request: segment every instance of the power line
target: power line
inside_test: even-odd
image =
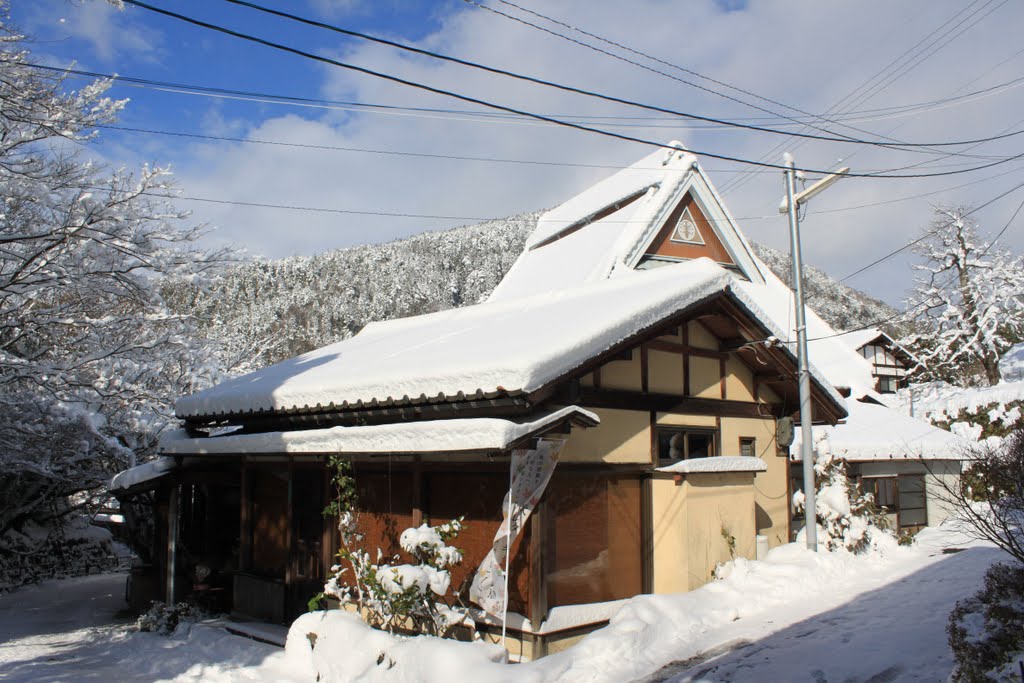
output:
[[[222,87],[165,81],[108,73],[18,61],[19,66],[77,76],[115,81],[123,84],[180,94],[204,95],[214,97],[224,97],[261,102],[272,100],[280,103],[359,111],[378,110],[433,114],[446,114],[504,120],[517,120],[521,118],[498,112],[479,110],[403,106],[389,104],[334,100],[233,89]],[[1003,83],[959,96],[898,106],[877,108],[850,112],[851,120],[873,120],[910,115],[934,108],[944,107],[965,100],[1024,84],[1024,76]],[[580,120],[609,121],[643,121],[664,122],[675,121],[676,117],[657,117],[594,115],[563,113],[547,113],[543,115]],[[676,125],[672,127],[700,130],[718,129],[717,126]],[[766,117],[737,117],[737,120],[763,121]],[[796,117],[792,117],[793,124],[778,123],[778,125],[805,125]],[[0,63],[15,62],[0,58]],[[809,114],[813,119],[820,115]]]
[[[127,3],[204,28],[299,56],[414,88],[506,112],[544,121],[568,128],[625,141],[638,143],[662,149],[676,149],[659,142],[574,123],[491,102],[352,64],[343,62],[297,49],[146,4],[137,0],[122,0]],[[966,173],[984,169],[1024,157],[1022,153],[993,162],[959,170],[920,174],[848,173],[846,177],[899,178],[910,178],[933,177]],[[699,150],[688,150],[689,152],[711,158],[767,168],[782,169],[782,165]],[[826,170],[799,168],[805,172],[826,174]]]
[[[832,132],[827,129],[813,124],[813,120],[820,120],[842,126],[863,134],[874,135],[874,133],[808,112],[718,80],[706,76],[693,70],[680,66],[596,34],[506,0],[496,0],[503,4],[592,38],[630,53],[758,99],[812,117],[811,121],[801,122],[795,117],[777,112],[678,77],[633,60],[584,42],[483,4],[475,0],[463,0],[467,3],[500,16],[613,58],[715,95],[773,115],[793,123],[825,132]],[[889,138],[884,138],[895,143],[900,142]],[[850,142],[856,139],[845,136]]]
[[[911,241],[881,257],[861,268],[840,279],[839,282],[844,282],[860,274],[918,244],[933,235],[940,230],[952,224],[948,222],[946,225],[938,226]],[[986,207],[1021,188],[1024,187],[1024,183],[1021,183],[989,200],[965,213],[964,217],[968,216]]]
[[[852,100],[851,104],[844,107],[848,110],[864,99],[854,99],[860,91],[868,87],[879,78],[883,80],[889,77],[884,75],[888,71],[903,60],[940,31],[953,23],[973,6],[982,0],[973,0],[969,4],[900,55],[892,60],[885,66],[831,106],[825,113],[841,112],[845,102]],[[741,177],[737,176],[723,184],[722,192],[727,193],[736,189],[749,181],[749,177]],[[782,144],[776,144],[773,148],[760,157],[759,161],[766,159],[779,152],[782,148]],[[986,4],[979,8],[974,9],[968,18],[978,12],[994,0],[987,0]],[[947,43],[952,41],[951,37]],[[795,146],[799,148],[799,143]]]
[[[881,142],[846,137],[826,136],[787,131],[670,109],[613,96],[551,81],[408,45],[369,34],[344,28],[264,6],[245,0],[221,0],[229,3],[281,18],[421,55],[559,90],[615,103],[730,127],[798,138],[834,142],[845,142],[890,148],[915,147],[949,147],[995,141],[1019,135],[1024,131],[980,139],[929,143]],[[135,0],[129,0],[132,4],[149,9],[153,8]]]

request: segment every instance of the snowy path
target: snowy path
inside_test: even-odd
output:
[[[946,641],[945,629],[949,613],[957,601],[978,589],[986,567],[1003,557],[997,549],[974,546],[955,554],[945,555],[894,582],[858,595],[844,604],[759,637],[758,631],[771,631],[771,620],[731,629],[732,636],[742,640],[723,654],[700,663],[670,665],[646,680],[676,683],[703,681],[757,682],[766,681],[803,680],[819,683],[857,681],[880,683],[891,681],[946,681],[953,663]]]
[[[6,683],[59,683],[83,681],[151,682],[160,680],[209,681],[282,680],[282,675],[264,679],[259,667],[267,657],[281,649],[228,634],[221,629],[200,627],[169,637],[146,633],[130,633],[127,628],[135,618],[125,612],[124,591],[126,575],[106,574],[44,583],[0,596],[0,679]]]

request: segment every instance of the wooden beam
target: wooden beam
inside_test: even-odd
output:
[[[649,390],[649,367],[648,346],[643,343],[640,347],[641,377],[641,388],[642,392],[647,393]]]
[[[637,410],[731,417],[745,417],[762,418],[770,416],[781,416],[781,406],[773,404],[760,404],[751,402],[690,397],[660,394],[644,394],[636,392],[613,390],[598,390],[582,389],[581,394],[581,406],[586,407]]]
[[[240,496],[241,500],[240,523],[239,569],[246,572],[251,566],[252,555],[251,502],[251,475],[247,461],[243,459],[241,465],[241,489]]]

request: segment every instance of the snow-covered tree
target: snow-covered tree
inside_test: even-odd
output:
[[[34,68],[23,38],[9,24],[5,5],[0,5],[0,252],[0,502],[0,533],[70,495],[99,488],[111,474],[149,452],[170,416],[170,401],[214,369],[210,353],[192,342],[188,315],[170,311],[159,294],[158,283],[167,276],[198,278],[224,260],[224,254],[200,251],[193,246],[202,230],[189,226],[165,198],[172,192],[166,170],[146,167],[135,173],[105,167],[86,158],[86,145],[100,125],[112,122],[125,104],[104,95],[110,83],[96,82],[72,91],[62,76]]]
[[[979,238],[976,223],[967,216],[969,209],[958,206],[935,208],[935,217],[925,239],[915,248],[925,261],[913,267],[919,272],[907,309],[917,311],[918,334],[906,340],[928,371],[939,376],[959,377],[980,371],[991,386],[1000,382],[999,358],[1024,335],[1024,261],[1019,257],[993,247]]]

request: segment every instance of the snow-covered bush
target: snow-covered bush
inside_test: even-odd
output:
[[[136,624],[139,631],[153,632],[163,635],[168,635],[174,632],[181,623],[196,623],[207,616],[201,608],[189,602],[180,602],[170,606],[160,601],[154,601],[146,612],[138,617]]]
[[[973,596],[957,603],[949,618],[947,633],[956,664],[951,679],[955,683],[989,683],[993,681],[1020,681],[1020,661],[1024,659],[1024,564],[994,564],[985,575],[984,588]]]
[[[424,525],[404,530],[400,537],[400,547],[414,559],[412,563],[401,563],[397,555],[382,563],[382,552],[378,549],[375,563],[367,550],[352,545],[359,536],[355,532],[356,516],[348,514],[342,516],[342,549],[339,554],[340,563],[332,567],[332,576],[324,587],[323,596],[337,599],[344,605],[353,605],[370,625],[389,632],[408,631],[448,637],[457,626],[473,627],[466,612],[450,608],[442,601],[448,597],[451,581],[449,568],[462,562],[462,552],[448,544],[462,529],[462,518],[437,526]]]
[[[337,454],[328,459],[334,495],[323,514],[338,518],[341,546],[338,554],[339,562],[331,568],[332,575],[321,592],[309,601],[310,611],[317,609],[324,598],[336,598],[343,606],[351,606],[373,627],[391,632],[406,631],[442,636],[453,636],[455,627],[466,626],[472,634],[474,625],[466,612],[452,609],[444,602],[451,587],[450,567],[460,564],[463,558],[461,551],[448,545],[463,529],[463,518],[435,526],[424,525],[404,530],[399,539],[400,548],[414,560],[410,563],[401,563],[398,554],[383,561],[383,553],[378,547],[375,558],[362,545],[364,537],[359,531],[359,518],[357,492],[351,461]]]
[[[844,550],[855,553],[863,553],[877,543],[891,543],[895,537],[891,525],[883,513],[875,506],[872,494],[866,494],[848,477],[846,461],[833,455],[826,436],[822,437],[815,444],[817,455],[815,463],[817,534],[819,544],[823,544],[829,551]],[[803,491],[797,491],[793,497],[794,508],[804,510],[805,498]]]

